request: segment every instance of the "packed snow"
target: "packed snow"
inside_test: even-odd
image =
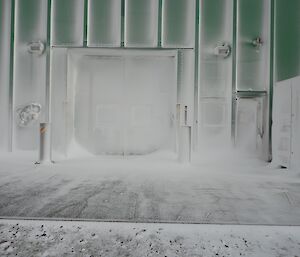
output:
[[[127,256],[134,257],[154,256],[161,257],[195,257],[224,256],[283,257],[295,257],[300,256],[300,227],[288,227],[217,225],[149,224],[121,223],[71,222],[61,221],[41,221],[0,220],[0,256],[21,256],[50,257],[59,256],[98,257],[102,256],[109,257],[123,257]]]

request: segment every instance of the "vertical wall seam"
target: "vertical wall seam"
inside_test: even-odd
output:
[[[84,33],[83,38],[84,42],[83,40],[83,46],[86,47],[87,47],[87,41],[88,25],[88,0],[84,0],[84,29],[83,33]]]
[[[15,28],[15,0],[11,0],[11,18],[10,31],[11,35],[10,42],[10,58],[9,79],[9,128],[9,137],[8,148],[11,153],[13,149],[13,120],[14,120],[13,116],[14,92],[14,54],[15,34],[14,36]]]
[[[195,45],[194,56],[195,58],[194,77],[194,122],[193,127],[194,125],[193,134],[193,146],[194,150],[198,150],[198,143],[199,123],[198,119],[199,115],[199,75],[199,43],[200,15],[200,6],[199,1],[201,0],[196,0],[196,6],[195,27]]]
[[[162,16],[162,0],[159,0],[158,9],[158,27],[157,34],[158,32],[157,39],[157,47],[160,48],[161,48],[162,44]]]
[[[121,48],[124,48],[125,42],[124,44],[125,36],[125,0],[121,0]]]

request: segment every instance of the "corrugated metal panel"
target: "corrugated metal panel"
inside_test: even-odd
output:
[[[239,0],[237,7],[237,42],[236,46],[237,55],[236,62],[237,76],[236,85],[238,90],[244,90],[261,91],[265,90],[269,87],[270,65],[270,0],[263,1],[259,0]],[[262,44],[257,43],[260,38],[262,42]]]
[[[233,29],[232,31],[233,23],[233,0],[226,1],[222,0],[200,0],[200,30],[199,63],[200,67],[199,71],[200,85],[200,97],[227,97],[231,98],[232,78],[232,53],[226,58],[216,55],[215,49],[224,43],[227,44],[232,48]]]
[[[159,0],[125,0],[125,47],[156,47],[158,44],[158,20]]]
[[[30,53],[28,50],[29,43],[40,41],[44,43],[47,41],[47,32],[48,0],[16,0],[15,5],[15,30],[14,53],[14,101],[13,110],[15,115],[14,126],[14,134],[13,143],[15,149],[22,149],[26,150],[37,148],[38,130],[38,126],[28,127],[21,127],[17,125],[16,109],[20,106],[35,102],[40,103],[44,108],[45,100],[46,68],[46,54],[41,55]]]
[[[276,71],[275,75],[277,81],[281,81],[290,78],[300,75],[300,29],[299,25],[300,23],[300,0],[275,0],[275,31],[276,29],[275,38],[275,51]]]
[[[9,117],[9,96],[10,98],[9,91],[10,93],[9,87],[10,81],[9,77],[10,57],[10,47],[11,25],[11,1],[1,0],[0,3],[0,79],[0,124],[1,122],[0,131],[0,149],[7,150],[9,149],[9,142],[10,142],[9,138],[10,134]]]
[[[84,36],[84,0],[52,0],[52,5],[51,16],[52,20],[51,25],[51,45],[56,46],[83,46]]]
[[[88,3],[88,46],[111,47],[119,47],[121,44],[121,0],[89,0]]]
[[[196,0],[164,0],[162,7],[162,47],[183,48],[193,48],[195,44],[195,30]]]
[[[234,49],[232,49],[233,27],[233,0],[200,0],[200,22],[199,70],[199,118],[199,148],[220,147],[229,146],[231,142],[231,112],[232,90],[232,56]],[[231,50],[228,56],[218,55],[217,49],[223,45],[228,45]]]

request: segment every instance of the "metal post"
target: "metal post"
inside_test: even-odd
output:
[[[40,123],[40,133],[39,152],[39,160],[35,163],[38,164],[48,164],[52,163],[51,158],[51,129],[50,123]]]
[[[45,104],[46,108],[46,115],[45,119],[47,122],[40,123],[39,136],[40,140],[39,147],[39,158],[36,164],[48,164],[52,163],[51,156],[52,149],[51,148],[51,99],[50,76],[50,57],[51,53],[50,52],[51,48],[50,45],[51,23],[51,0],[48,0],[48,8],[47,29],[47,33],[46,52],[47,56],[46,67],[47,71],[46,72],[46,100]]]

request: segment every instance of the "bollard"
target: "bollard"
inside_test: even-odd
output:
[[[40,123],[40,133],[39,152],[39,160],[35,163],[38,164],[47,164],[52,163],[51,158],[51,127],[50,123]]]

